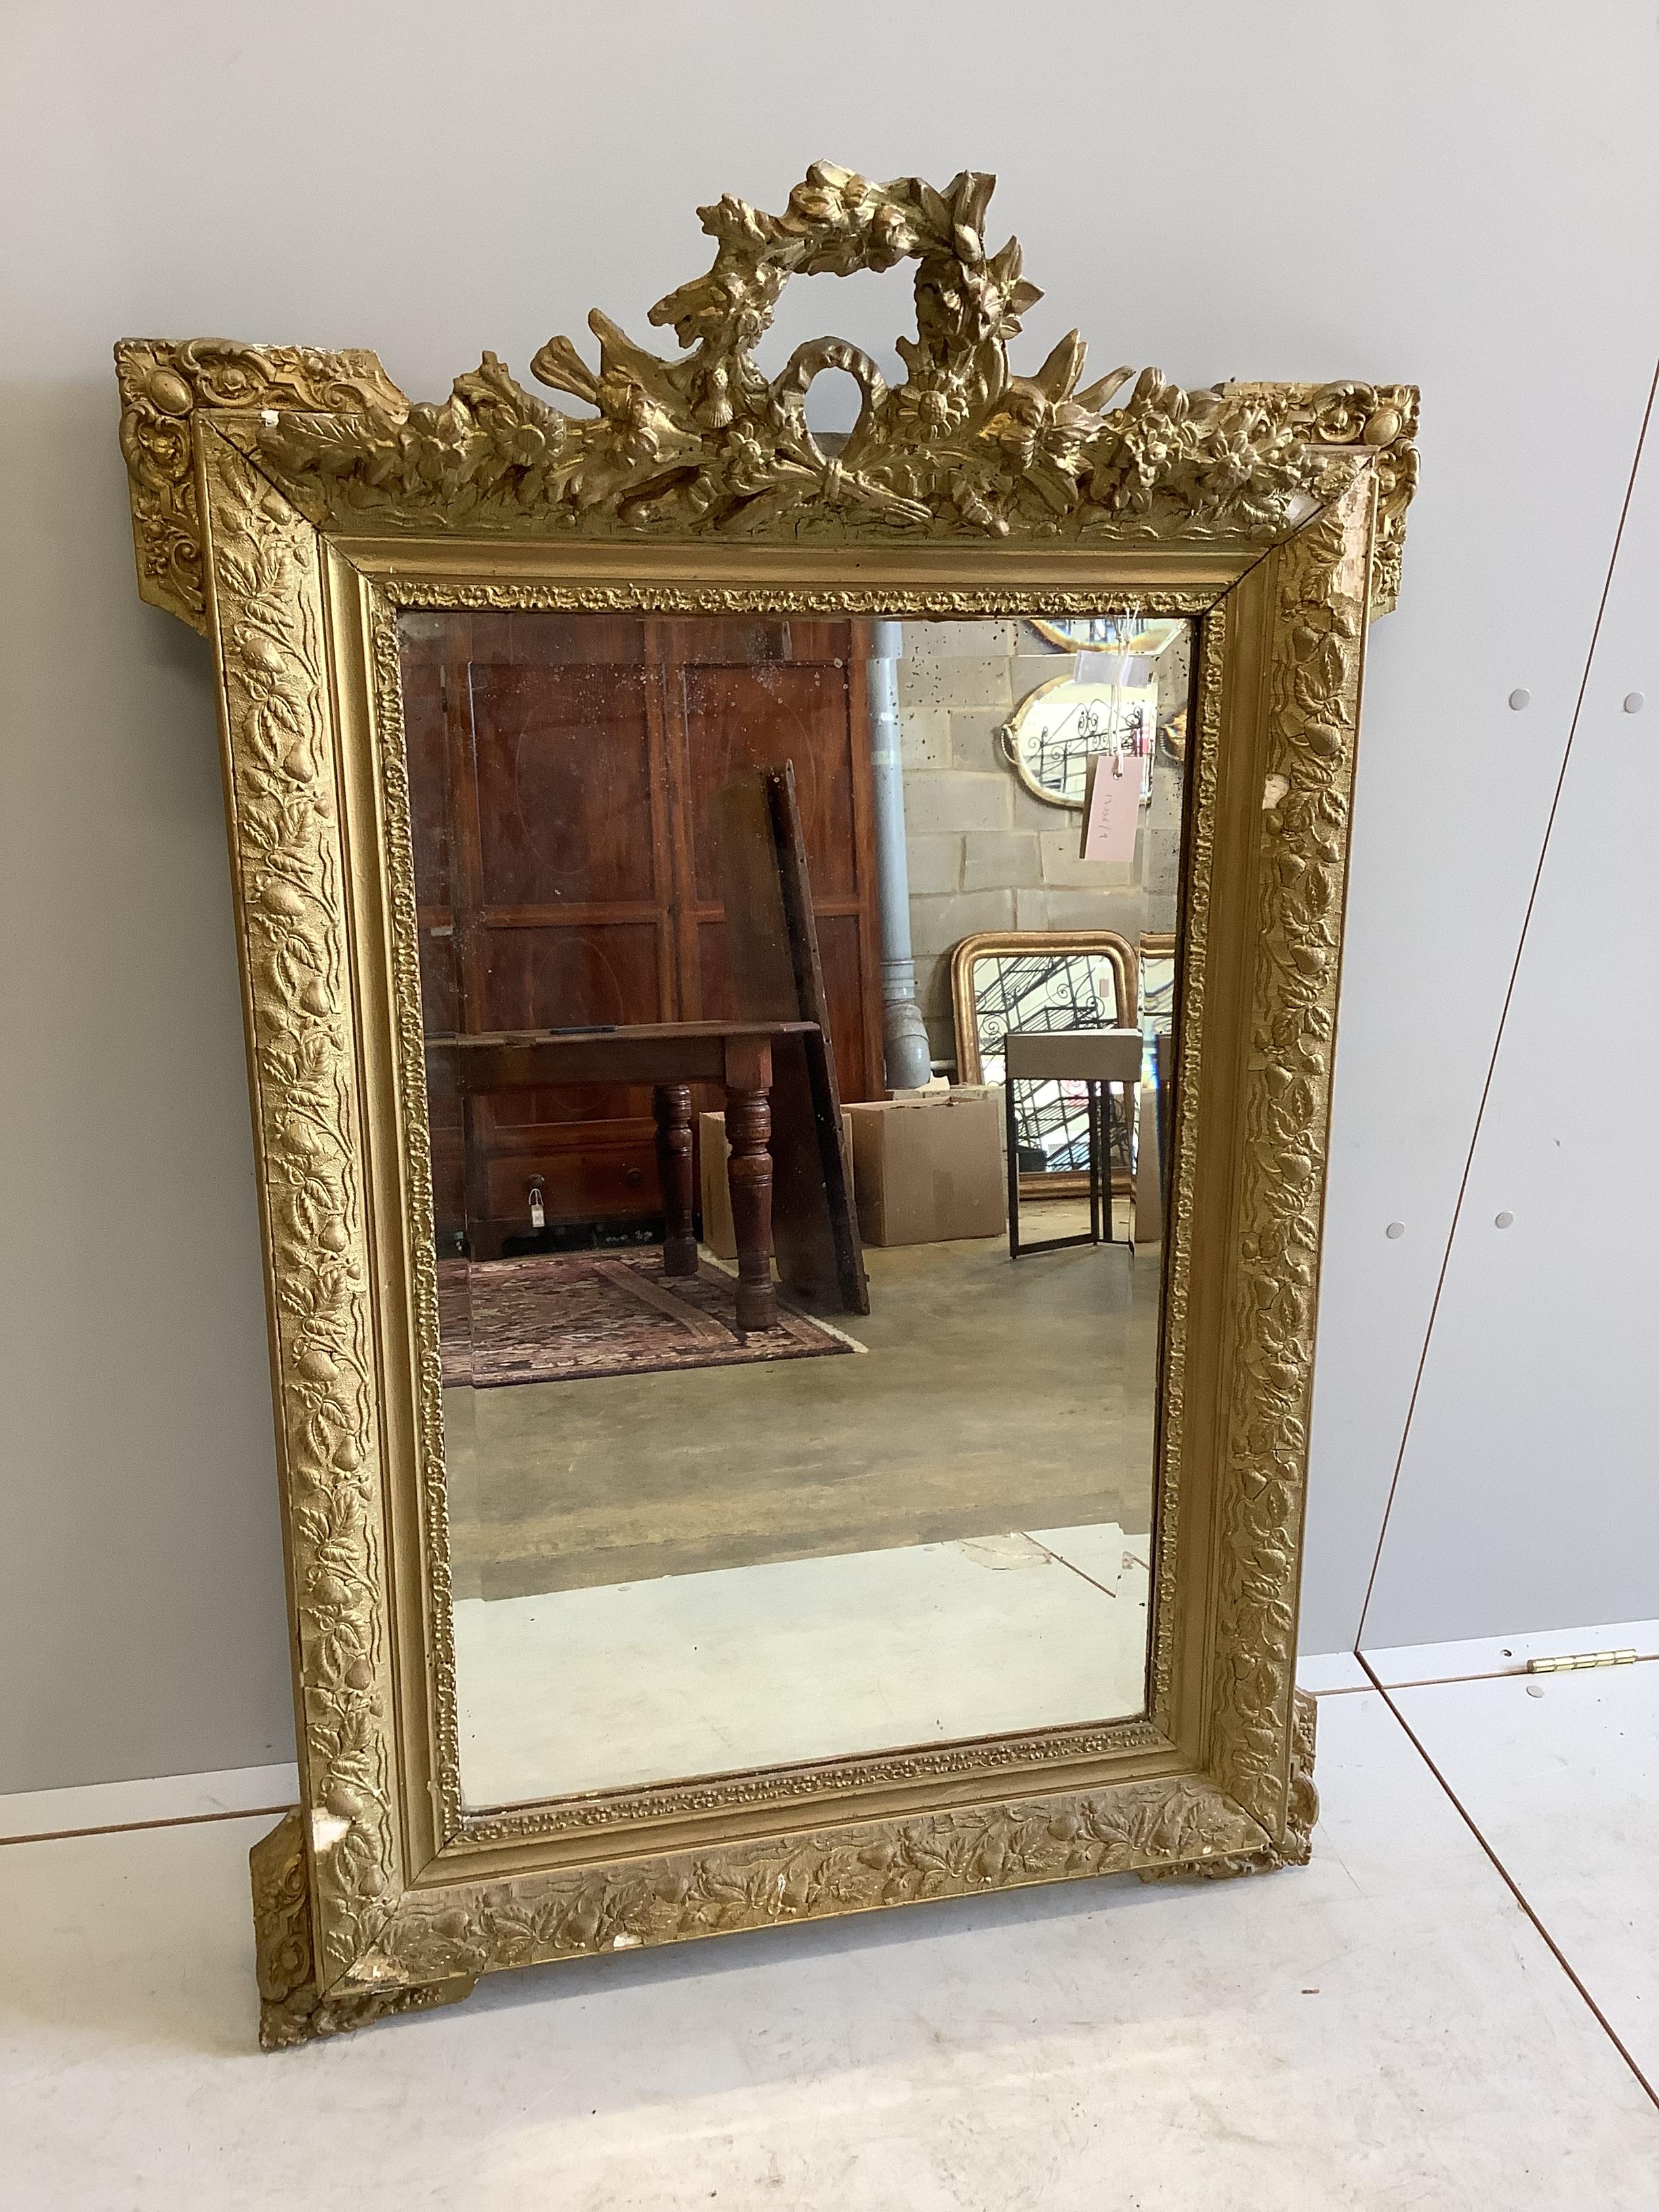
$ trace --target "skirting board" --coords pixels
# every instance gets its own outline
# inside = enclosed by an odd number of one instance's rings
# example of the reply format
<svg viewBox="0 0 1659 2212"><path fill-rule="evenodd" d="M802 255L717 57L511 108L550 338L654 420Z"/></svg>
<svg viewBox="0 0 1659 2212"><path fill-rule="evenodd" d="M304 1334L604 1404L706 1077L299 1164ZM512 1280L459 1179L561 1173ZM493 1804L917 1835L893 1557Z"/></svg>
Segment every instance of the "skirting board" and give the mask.
<svg viewBox="0 0 1659 2212"><path fill-rule="evenodd" d="M1364 1663L1385 1688L1525 1673L1528 1661L1553 1656L1632 1649L1639 1662L1659 1658L1659 1619L1590 1625L1583 1627L1522 1632L1499 1637L1364 1650Z"/></svg>
<svg viewBox="0 0 1659 2212"><path fill-rule="evenodd" d="M0 1844L76 1834L281 1812L298 1802L297 1770L289 1764L103 1784L0 1796Z"/></svg>

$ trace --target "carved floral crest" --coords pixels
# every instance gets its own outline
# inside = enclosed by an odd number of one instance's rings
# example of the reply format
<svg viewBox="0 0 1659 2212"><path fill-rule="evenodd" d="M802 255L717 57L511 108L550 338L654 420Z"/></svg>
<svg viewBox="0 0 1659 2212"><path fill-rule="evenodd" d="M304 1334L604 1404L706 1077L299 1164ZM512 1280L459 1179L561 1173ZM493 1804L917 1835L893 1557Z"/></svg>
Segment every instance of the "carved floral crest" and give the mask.
<svg viewBox="0 0 1659 2212"><path fill-rule="evenodd" d="M818 162L775 216L729 196L698 212L717 249L711 267L651 308L652 325L672 328L684 352L669 361L637 344L597 309L588 318L600 349L595 372L568 337L551 338L532 360L534 377L595 410L575 416L526 391L492 352L438 404L409 402L369 354L134 341L117 348L141 576L145 595L199 624L204 618L187 417L196 406L258 416L251 453L313 521L361 528L619 537L876 537L1154 538L1175 533L1273 541L1331 491L1339 450L1367 455L1380 477L1375 611L1395 603L1405 509L1415 481L1416 389L1406 386L1232 384L1193 392L1127 367L1082 387L1085 343L1073 331L1031 376L1013 371L1007 349L1041 291L1024 278L1018 241L989 251L984 228L994 178L963 171L942 192L914 177L884 184ZM836 337L802 344L769 380L754 357L790 276L882 270L914 260L916 337L897 340L906 380L890 389L867 353ZM816 435L805 420L808 387L827 368L849 373L863 398L846 441Z"/></svg>

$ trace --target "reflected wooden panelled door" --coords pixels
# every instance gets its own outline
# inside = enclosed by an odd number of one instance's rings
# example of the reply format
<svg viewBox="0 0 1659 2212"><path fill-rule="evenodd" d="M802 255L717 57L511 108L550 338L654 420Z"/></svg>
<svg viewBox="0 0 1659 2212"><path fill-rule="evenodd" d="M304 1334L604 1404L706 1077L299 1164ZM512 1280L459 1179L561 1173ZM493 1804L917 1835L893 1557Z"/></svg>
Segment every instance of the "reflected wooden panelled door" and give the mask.
<svg viewBox="0 0 1659 2212"><path fill-rule="evenodd" d="M429 1034L726 1018L734 1013L714 838L719 790L744 769L794 763L842 1098L882 1096L879 965L865 683L866 626L848 622L459 613L404 617L404 701L426 1020ZM530 1191L538 1185L549 1227L648 1224L659 1210L649 1092L621 1086L513 1092L466 1102L432 1099L434 1202L441 1244L489 1258L531 1230Z"/></svg>

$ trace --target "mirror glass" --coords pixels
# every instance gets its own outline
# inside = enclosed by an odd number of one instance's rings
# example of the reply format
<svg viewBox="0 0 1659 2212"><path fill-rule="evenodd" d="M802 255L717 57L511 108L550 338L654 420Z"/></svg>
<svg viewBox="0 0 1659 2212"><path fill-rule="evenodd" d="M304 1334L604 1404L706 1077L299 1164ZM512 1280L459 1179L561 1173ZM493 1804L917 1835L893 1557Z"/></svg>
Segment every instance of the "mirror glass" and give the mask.
<svg viewBox="0 0 1659 2212"><path fill-rule="evenodd" d="M1139 964L1139 1005L1140 1024L1148 1039L1172 1036L1174 1024L1175 942L1173 933L1146 933L1141 938Z"/></svg>
<svg viewBox="0 0 1659 2212"><path fill-rule="evenodd" d="M453 611L404 615L400 631L428 1099L463 1794L480 1808L1131 1717L1144 1711L1162 1289L1157 1091L1139 1037L1140 941L1176 929L1182 761L1164 733L1185 718L1188 624L894 622ZM1081 813L1059 810L1012 772L1002 736L1019 706L1083 652L1146 658L1157 713L1130 839L1109 860L1080 858ZM1097 948L1036 959L1016 945L982 966L983 1065L963 1069L952 1015L951 953L964 937L1095 932ZM1019 1257L1011 1252L1004 1057L1021 1054L1014 1143Z"/></svg>
<svg viewBox="0 0 1659 2212"><path fill-rule="evenodd" d="M1090 759L1103 753L1140 778L1143 805L1152 797L1156 736L1162 729L1165 750L1184 741L1184 714L1188 673L1183 646L1188 625L1181 620L1146 620L1135 612L1098 618L1034 623L1030 627L1045 642L1061 650L1046 680L1018 699L1001 739L1009 762L1031 793L1054 805L1081 809L1085 803Z"/></svg>
<svg viewBox="0 0 1659 2212"><path fill-rule="evenodd" d="M1085 801L1090 760L1095 754L1106 751L1133 764L1132 772L1142 778L1144 796L1149 793L1156 702L1156 686L1094 673L1087 665L1107 655L1075 655L1088 673L1054 678L1023 703L1006 730L1005 742L1012 764L1036 797L1081 810ZM1116 665L1127 656L1109 656Z"/></svg>
<svg viewBox="0 0 1659 2212"><path fill-rule="evenodd" d="M959 1054L972 1036L980 1079L999 1087L1007 1080L1005 1047L1007 1034L1097 1030L1136 1025L1136 965L1127 942L1109 933L1086 933L1087 942L1063 933L1033 931L990 938L982 948L967 939L957 1036ZM1012 1114L1020 1171L1030 1195L1032 1177L1082 1174L1087 1167L1088 1102L1085 1087L1078 1082L1015 1077ZM1106 1103L1112 1153L1122 1168L1131 1162L1133 1115L1125 1112L1121 1092L1115 1091Z"/></svg>

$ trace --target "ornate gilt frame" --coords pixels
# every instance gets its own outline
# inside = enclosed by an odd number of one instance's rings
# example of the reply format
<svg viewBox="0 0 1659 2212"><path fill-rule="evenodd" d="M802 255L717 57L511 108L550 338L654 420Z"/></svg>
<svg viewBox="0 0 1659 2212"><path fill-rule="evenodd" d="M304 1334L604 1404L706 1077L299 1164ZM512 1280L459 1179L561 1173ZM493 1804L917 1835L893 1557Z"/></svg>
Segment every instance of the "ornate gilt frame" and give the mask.
<svg viewBox="0 0 1659 2212"><path fill-rule="evenodd" d="M986 250L987 177L879 184L817 164L776 218L729 198L701 212L714 264L650 311L686 350L662 361L595 313L598 373L562 338L537 354L534 374L595 410L572 418L523 390L490 354L436 407L408 403L370 355L213 342L125 341L116 353L142 596L208 634L216 656L262 1207L303 1802L252 1854L263 2040L275 2046L455 1999L493 1968L1110 1870L1224 1874L1305 1859L1313 1812L1311 1711L1292 1692L1297 1587L1348 821L1367 616L1393 604L1414 467L1415 391L1405 386L1234 384L1196 393L1124 369L1082 392L1075 333L1025 377L1006 354L1030 301L1017 244ZM1156 1531L1154 1626L1146 1717L477 1814L459 1795L428 1162L396 632L400 610L448 606L848 612L942 617L1097 612L1127 602L1200 619ZM899 342L907 380L890 392L866 355L833 338L801 347L770 380L752 357L789 274L887 268L915 260L917 337ZM864 404L840 451L806 425L806 387L825 367L853 374Z"/></svg>

